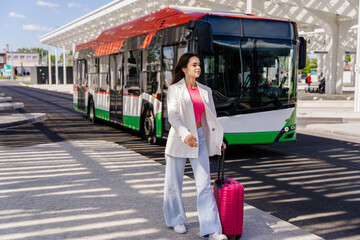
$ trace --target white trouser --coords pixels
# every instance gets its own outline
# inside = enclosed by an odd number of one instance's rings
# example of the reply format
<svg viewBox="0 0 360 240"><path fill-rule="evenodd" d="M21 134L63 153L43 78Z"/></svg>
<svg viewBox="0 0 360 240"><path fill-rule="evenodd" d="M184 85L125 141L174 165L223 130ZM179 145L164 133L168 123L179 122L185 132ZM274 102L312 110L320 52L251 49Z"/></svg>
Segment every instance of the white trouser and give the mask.
<svg viewBox="0 0 360 240"><path fill-rule="evenodd" d="M197 206L200 228L200 235L203 236L216 232L222 233L222 228L216 203L211 189L210 170L208 152L202 128L198 128L198 135L199 153L198 158L190 158L190 162L193 170L196 184L197 194ZM182 190L184 171L186 160L186 158L180 158L167 155L165 155L166 163L165 181L164 192L164 202L163 211L164 209L165 222L168 227L173 227L179 224L185 224L187 220L182 197Z"/></svg>

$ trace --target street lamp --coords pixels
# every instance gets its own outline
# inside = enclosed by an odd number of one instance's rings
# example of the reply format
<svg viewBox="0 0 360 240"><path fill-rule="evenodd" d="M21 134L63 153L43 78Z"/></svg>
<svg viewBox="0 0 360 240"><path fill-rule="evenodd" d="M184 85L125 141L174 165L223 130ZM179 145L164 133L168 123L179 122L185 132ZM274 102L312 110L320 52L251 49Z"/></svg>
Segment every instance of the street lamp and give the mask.
<svg viewBox="0 0 360 240"><path fill-rule="evenodd" d="M13 59L14 59L12 47L11 45L11 54L12 52L11 57L12 62L11 67L11 79L13 82L14 78L14 74L13 61Z"/></svg>

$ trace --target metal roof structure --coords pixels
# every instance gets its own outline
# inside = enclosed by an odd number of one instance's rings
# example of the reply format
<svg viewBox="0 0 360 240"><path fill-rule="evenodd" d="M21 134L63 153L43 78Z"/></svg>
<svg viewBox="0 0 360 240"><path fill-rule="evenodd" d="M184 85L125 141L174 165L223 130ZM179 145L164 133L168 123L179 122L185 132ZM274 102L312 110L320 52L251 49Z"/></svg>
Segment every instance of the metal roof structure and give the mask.
<svg viewBox="0 0 360 240"><path fill-rule="evenodd" d="M158 1L136 0L114 0L108 4L85 15L41 37L40 41L45 44L56 47L72 50L73 46L94 40L105 30L148 14L163 8L171 6L179 6L191 8L200 8L204 11L216 10L217 9L246 12L247 0L235 0L219 1L209 0L193 1L171 0ZM252 11L253 15L276 18L285 18L298 22L299 30L308 38L315 40L310 42L309 49L313 51L321 48L326 38L326 33L332 30L329 23L335 23L349 26L343 44L348 51L353 51L356 47L356 29L350 28L357 24L357 16L358 0L321 0L317 1L309 0L252 0ZM314 31L319 28L324 31Z"/></svg>

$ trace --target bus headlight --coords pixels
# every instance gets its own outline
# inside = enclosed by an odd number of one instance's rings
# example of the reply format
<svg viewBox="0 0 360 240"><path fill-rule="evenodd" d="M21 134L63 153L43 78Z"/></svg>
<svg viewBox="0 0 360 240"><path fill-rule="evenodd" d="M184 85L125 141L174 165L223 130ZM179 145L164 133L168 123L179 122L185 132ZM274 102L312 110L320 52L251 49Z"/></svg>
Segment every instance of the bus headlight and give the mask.
<svg viewBox="0 0 360 240"><path fill-rule="evenodd" d="M289 127L285 127L284 129L286 133L287 132L289 131Z"/></svg>

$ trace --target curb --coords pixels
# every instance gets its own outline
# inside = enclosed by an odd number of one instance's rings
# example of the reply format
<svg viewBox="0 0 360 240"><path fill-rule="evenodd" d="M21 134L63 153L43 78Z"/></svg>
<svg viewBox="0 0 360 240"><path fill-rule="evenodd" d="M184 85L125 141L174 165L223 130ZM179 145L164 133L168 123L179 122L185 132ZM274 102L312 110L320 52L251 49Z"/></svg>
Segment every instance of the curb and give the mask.
<svg viewBox="0 0 360 240"><path fill-rule="evenodd" d="M62 93L73 94L73 86L72 84L62 85L48 85L44 84L44 85L37 84L31 85L27 85L23 83L20 83L20 85L28 87L33 88L50 91L58 92Z"/></svg>
<svg viewBox="0 0 360 240"><path fill-rule="evenodd" d="M0 96L0 102L12 102L12 100L13 102L12 97L8 97Z"/></svg>
<svg viewBox="0 0 360 240"><path fill-rule="evenodd" d="M310 124L306 126L306 129L313 131L320 132L335 134L346 136L356 137L360 137L360 131L355 130L360 128L360 122L356 122L358 123L352 123L332 124Z"/></svg>
<svg viewBox="0 0 360 240"><path fill-rule="evenodd" d="M4 103L0 103L0 111L11 110L12 110L20 108L24 108L24 103L20 102L6 102Z"/></svg>
<svg viewBox="0 0 360 240"><path fill-rule="evenodd" d="M45 113L27 113L23 114L14 114L3 116L2 115L2 120L6 120L1 122L0 123L0 130L4 130L9 128L13 128L32 124L42 122L48 119ZM8 119L3 119L6 118Z"/></svg>

